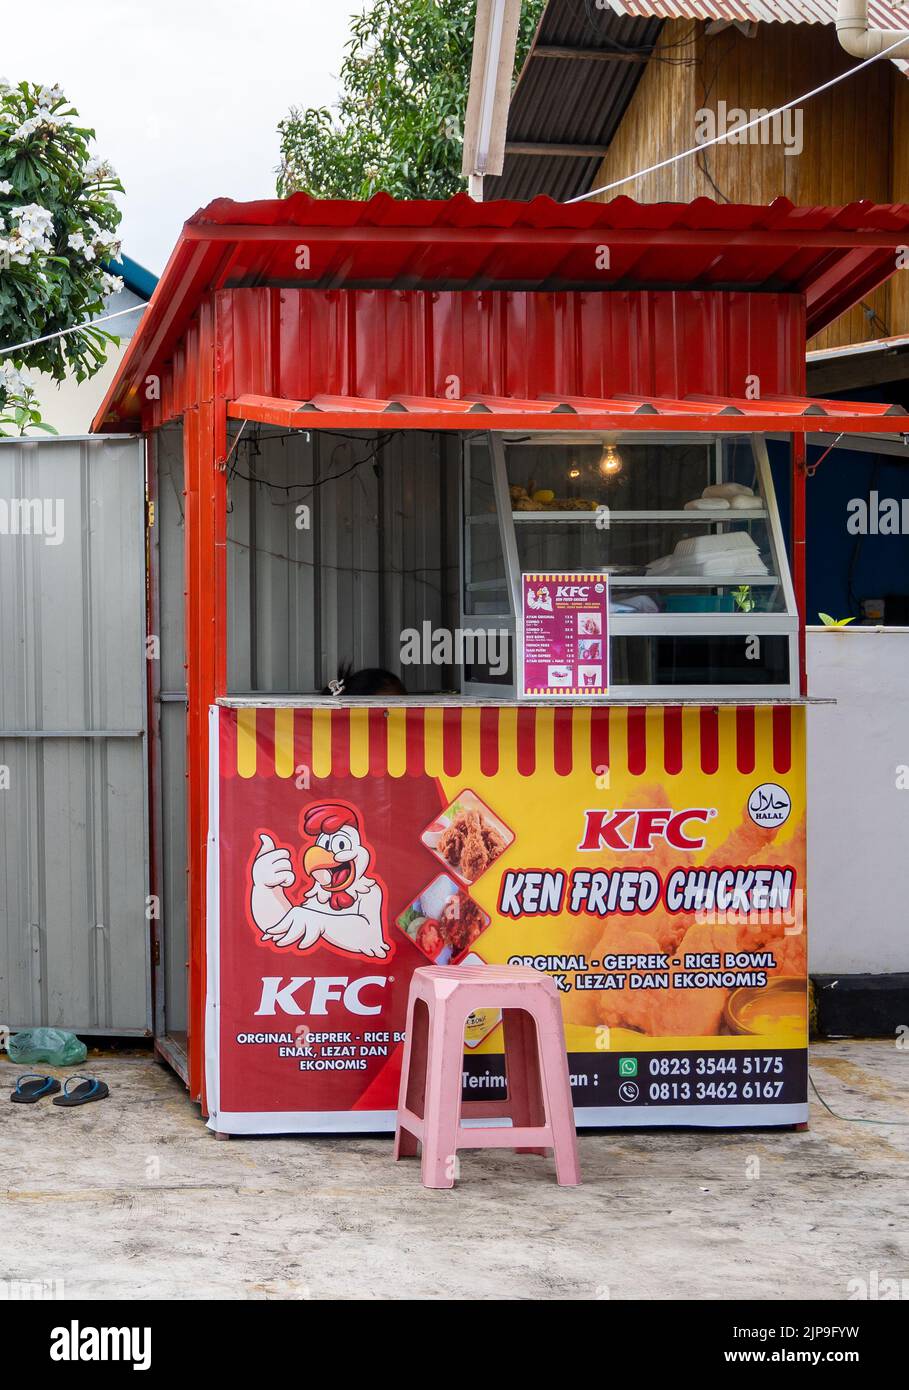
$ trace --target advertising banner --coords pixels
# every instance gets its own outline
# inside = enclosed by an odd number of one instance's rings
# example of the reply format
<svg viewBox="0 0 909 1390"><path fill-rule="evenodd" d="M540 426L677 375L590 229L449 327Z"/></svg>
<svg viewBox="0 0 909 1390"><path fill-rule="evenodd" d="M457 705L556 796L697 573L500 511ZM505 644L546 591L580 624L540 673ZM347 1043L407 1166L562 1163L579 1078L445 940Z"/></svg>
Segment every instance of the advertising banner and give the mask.
<svg viewBox="0 0 909 1390"><path fill-rule="evenodd" d="M573 573L531 573L522 575L522 690L525 697L553 696L594 698L607 695L609 686L609 627L608 575Z"/></svg>
<svg viewBox="0 0 909 1390"><path fill-rule="evenodd" d="M207 1092L211 1127L223 1132L366 1131L393 1128L410 976L426 964L521 963L552 975L561 991L576 1114L580 1125L786 1125L807 1120L807 948L805 928L805 822L804 709L786 707L467 707L441 704L387 707L212 708L208 914ZM494 1099L505 1095L500 1018L492 1006L465 1020L464 1097Z"/></svg>

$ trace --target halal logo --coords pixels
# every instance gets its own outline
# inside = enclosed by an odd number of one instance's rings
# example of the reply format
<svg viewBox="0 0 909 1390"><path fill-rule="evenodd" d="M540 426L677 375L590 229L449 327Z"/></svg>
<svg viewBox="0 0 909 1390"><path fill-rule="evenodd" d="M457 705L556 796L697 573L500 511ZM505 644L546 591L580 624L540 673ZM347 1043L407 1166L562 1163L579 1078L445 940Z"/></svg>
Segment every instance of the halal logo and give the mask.
<svg viewBox="0 0 909 1390"><path fill-rule="evenodd" d="M773 783L763 783L752 791L748 800L748 813L754 824L764 828L774 828L783 824L788 818L791 811L791 799L789 793L780 785Z"/></svg>

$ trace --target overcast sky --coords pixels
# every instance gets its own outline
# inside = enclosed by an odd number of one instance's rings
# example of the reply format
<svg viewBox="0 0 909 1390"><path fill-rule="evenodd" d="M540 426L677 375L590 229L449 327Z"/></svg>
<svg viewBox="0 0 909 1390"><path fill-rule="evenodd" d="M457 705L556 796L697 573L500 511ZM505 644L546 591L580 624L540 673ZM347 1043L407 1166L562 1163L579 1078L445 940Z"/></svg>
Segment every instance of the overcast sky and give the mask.
<svg viewBox="0 0 909 1390"><path fill-rule="evenodd" d="M274 196L279 149L276 124L291 106L333 104L337 94L337 77L351 13L363 9L363 0L125 0L46 0L38 6L5 4L0 29L0 75L10 81L26 80L60 84L86 123L97 131L96 153L111 160L126 188L121 229L124 253L160 274L185 218L215 197L228 196L241 200Z"/></svg>

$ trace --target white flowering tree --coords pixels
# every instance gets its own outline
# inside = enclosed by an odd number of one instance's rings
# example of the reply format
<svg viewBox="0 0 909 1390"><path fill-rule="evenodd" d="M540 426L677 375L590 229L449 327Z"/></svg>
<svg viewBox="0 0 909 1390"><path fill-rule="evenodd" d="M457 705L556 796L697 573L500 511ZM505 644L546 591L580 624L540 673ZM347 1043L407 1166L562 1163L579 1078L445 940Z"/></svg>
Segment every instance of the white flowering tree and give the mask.
<svg viewBox="0 0 909 1390"><path fill-rule="evenodd" d="M109 344L118 340L103 328L85 328L61 337L48 336L103 315L105 298L122 287L122 280L108 272L105 265L120 254L116 231L121 215L113 196L123 189L110 165L91 156L94 132L78 125L78 115L58 88L22 82L14 87L0 78L0 435L25 433L31 427L51 429L41 421L29 372L43 371L59 382L69 371L82 381L103 366Z"/></svg>

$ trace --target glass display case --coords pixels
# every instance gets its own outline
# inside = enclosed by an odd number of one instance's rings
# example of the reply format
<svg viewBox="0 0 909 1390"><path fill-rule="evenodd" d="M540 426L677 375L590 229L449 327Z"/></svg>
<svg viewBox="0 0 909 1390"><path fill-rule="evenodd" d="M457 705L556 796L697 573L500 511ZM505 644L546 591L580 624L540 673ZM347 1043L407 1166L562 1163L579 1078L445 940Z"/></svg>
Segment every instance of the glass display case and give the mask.
<svg viewBox="0 0 909 1390"><path fill-rule="evenodd" d="M522 573L598 572L609 576L611 694L614 699L791 696L798 695L798 615L764 438L752 435L655 435L636 433L599 437L548 434L517 437L493 434L464 441L461 618L463 628L505 629L510 635L510 661L507 673L465 663L461 684L464 694L515 695Z"/></svg>

